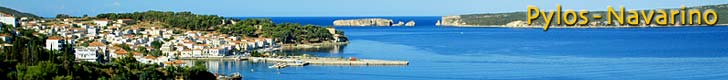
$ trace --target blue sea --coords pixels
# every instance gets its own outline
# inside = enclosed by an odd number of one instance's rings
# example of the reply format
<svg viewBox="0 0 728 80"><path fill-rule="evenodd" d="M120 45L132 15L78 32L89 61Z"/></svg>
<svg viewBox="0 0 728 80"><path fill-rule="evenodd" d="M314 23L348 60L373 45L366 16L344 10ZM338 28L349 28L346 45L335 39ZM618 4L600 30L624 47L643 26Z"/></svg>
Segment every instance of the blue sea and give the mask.
<svg viewBox="0 0 728 80"><path fill-rule="evenodd" d="M416 20L417 26L411 27L336 27L336 29L345 31L345 35L350 39L350 44L332 49L308 51L298 51L302 53L330 57L353 57L369 59L404 60L411 61L408 66L340 66L314 65L299 67L291 67L280 69L268 69L269 63L254 63L246 61L208 61L210 72L228 74L237 72L243 74L245 79L250 80L414 80L470 80L493 79L562 80L616 80L620 79L657 80L702 80L707 79L724 80L728 79L728 27L693 27L671 28L611 28L589 29L557 29L553 28L546 32L541 29L511 28L478 28L438 27L433 24L440 18L436 16L421 16L419 17L376 17L393 19L397 21L403 21ZM322 25L331 25L333 20L342 19L367 18L365 17L270 17L274 22L279 23L289 22L294 23Z"/></svg>

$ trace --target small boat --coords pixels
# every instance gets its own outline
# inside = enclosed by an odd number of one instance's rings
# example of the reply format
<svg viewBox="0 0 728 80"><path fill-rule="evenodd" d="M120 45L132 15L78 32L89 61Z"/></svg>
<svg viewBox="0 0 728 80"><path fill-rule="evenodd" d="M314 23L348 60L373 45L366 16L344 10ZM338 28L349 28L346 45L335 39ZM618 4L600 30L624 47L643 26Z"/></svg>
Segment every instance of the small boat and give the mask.
<svg viewBox="0 0 728 80"><path fill-rule="evenodd" d="M242 80L243 76L239 73L233 73L231 76L232 80Z"/></svg>
<svg viewBox="0 0 728 80"><path fill-rule="evenodd" d="M224 75L215 75L217 76L217 80L242 80L242 76L243 77L240 73L233 73L233 74L228 76Z"/></svg>
<svg viewBox="0 0 728 80"><path fill-rule="evenodd" d="M298 60L300 61L296 61L293 63L287 63L287 65L294 66L304 66L308 64L309 63L305 62Z"/></svg>
<svg viewBox="0 0 728 80"><path fill-rule="evenodd" d="M268 67L270 68L274 68L278 69L287 67L287 64L281 63L277 63Z"/></svg>

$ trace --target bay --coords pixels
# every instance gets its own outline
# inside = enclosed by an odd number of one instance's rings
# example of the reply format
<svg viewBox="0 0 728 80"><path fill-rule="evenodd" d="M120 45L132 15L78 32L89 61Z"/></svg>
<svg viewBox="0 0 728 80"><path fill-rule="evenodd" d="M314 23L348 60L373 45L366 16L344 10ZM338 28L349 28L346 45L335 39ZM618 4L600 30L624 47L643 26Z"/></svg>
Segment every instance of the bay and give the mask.
<svg viewBox="0 0 728 80"><path fill-rule="evenodd" d="M480 28L438 27L433 24L440 18L436 16L391 17L375 17L378 18L389 18L398 21L416 20L417 26L411 27L336 27L337 30L343 30L350 40L350 44L339 48L296 52L328 57L353 57L369 59L402 60L410 61L410 65L404 66L338 66L312 65L301 67L291 67L280 69L268 69L269 63L255 63L244 61L208 61L209 72L227 74L239 72L247 79L279 80L283 79L288 80L338 80L342 79L369 80L447 80L498 79L555 79L560 80L603 79L609 80L618 79L728 79L728 46L728 27L691 27L669 28L610 28L588 29L551 29L547 32L537 29L515 28ZM305 24L330 25L333 20L342 19L369 18L370 17L269 17L276 23L288 22ZM233 17L237 18L255 18L253 17Z"/></svg>

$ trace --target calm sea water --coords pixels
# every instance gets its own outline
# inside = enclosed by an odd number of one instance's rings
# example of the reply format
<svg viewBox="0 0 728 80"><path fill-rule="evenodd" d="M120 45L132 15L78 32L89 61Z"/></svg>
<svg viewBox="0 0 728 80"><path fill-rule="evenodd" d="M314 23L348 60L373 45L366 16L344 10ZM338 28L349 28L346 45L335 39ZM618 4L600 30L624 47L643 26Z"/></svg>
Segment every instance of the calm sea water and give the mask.
<svg viewBox="0 0 728 80"><path fill-rule="evenodd" d="M399 80L434 80L453 79L457 80L488 79L553 79L560 80L603 79L609 80L620 79L655 79L659 80L668 79L712 79L723 80L728 79L728 27L653 28L594 29L551 29L547 32L537 29L487 28L471 28L437 27L433 24L439 17L384 17L403 21L414 20L418 23L416 27L336 27L340 30L344 30L346 35L350 38L350 44L339 48L314 51L303 51L302 53L333 57L351 57L394 60L409 60L411 65L403 66L335 66L313 65L301 67L291 67L278 70L266 68L272 63L254 63L243 61L210 61L208 65L211 72L228 74L238 72L243 74L246 79L278 80L283 79L308 80L339 80L343 79L366 80L394 79ZM329 25L336 19L349 19L362 17L272 17L273 21L278 23L291 22L306 24Z"/></svg>

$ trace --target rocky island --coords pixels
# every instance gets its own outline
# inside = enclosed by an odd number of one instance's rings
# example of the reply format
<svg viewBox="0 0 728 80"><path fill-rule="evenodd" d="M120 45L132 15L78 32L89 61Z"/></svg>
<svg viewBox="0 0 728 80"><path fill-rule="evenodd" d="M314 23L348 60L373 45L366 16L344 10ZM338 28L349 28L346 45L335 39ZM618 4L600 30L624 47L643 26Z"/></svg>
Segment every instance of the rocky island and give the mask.
<svg viewBox="0 0 728 80"><path fill-rule="evenodd" d="M363 19L353 19L341 20L337 20L333 21L333 25L336 26L404 26L414 26L416 22L412 21L408 21L407 23L401 22L403 21L398 21L398 23L394 24L392 19L378 18L365 18Z"/></svg>

